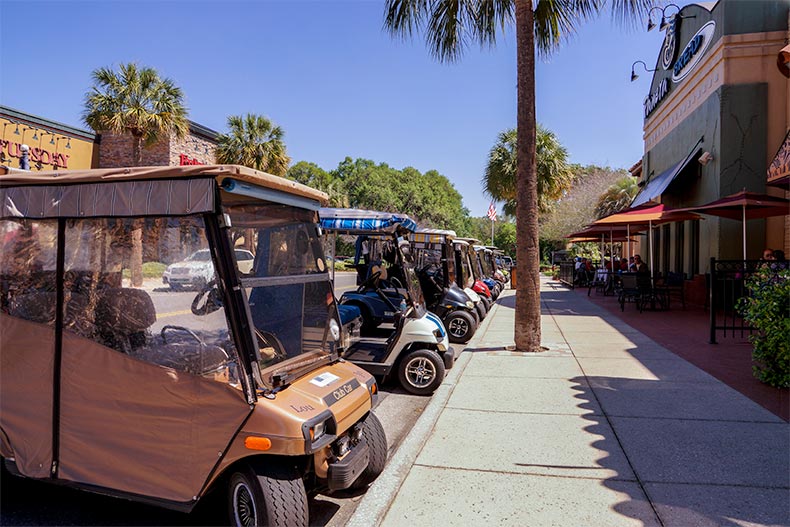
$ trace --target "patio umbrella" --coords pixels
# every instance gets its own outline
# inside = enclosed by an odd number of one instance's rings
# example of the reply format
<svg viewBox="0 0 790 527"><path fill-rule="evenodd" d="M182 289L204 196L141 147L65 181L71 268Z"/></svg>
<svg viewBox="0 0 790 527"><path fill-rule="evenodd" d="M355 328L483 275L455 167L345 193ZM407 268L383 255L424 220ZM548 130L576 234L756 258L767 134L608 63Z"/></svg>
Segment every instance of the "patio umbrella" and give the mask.
<svg viewBox="0 0 790 527"><path fill-rule="evenodd" d="M695 212L742 221L742 236L743 260L746 261L746 220L757 219L790 214L790 199L757 193L747 192L745 189L737 193L722 198L704 205L683 208L676 211Z"/></svg>
<svg viewBox="0 0 790 527"><path fill-rule="evenodd" d="M606 226L600 226L593 224L580 231L564 236L571 241L581 242L584 241L599 241L599 237L602 246L601 253L603 258L604 251L603 247L605 242L604 239L607 234L610 242L610 257L613 257L613 242L632 241L631 234L644 229L639 227L632 229L627 226L610 225Z"/></svg>
<svg viewBox="0 0 790 527"><path fill-rule="evenodd" d="M700 219L699 215L692 212L682 211L678 209L671 209L662 203L657 205L652 203L643 205L618 213L605 217L593 222L593 226L601 227L610 226L623 226L629 228L647 225L649 234L651 234L653 226L665 223ZM654 276L654 259L653 240L651 235L649 235L650 268L651 278Z"/></svg>

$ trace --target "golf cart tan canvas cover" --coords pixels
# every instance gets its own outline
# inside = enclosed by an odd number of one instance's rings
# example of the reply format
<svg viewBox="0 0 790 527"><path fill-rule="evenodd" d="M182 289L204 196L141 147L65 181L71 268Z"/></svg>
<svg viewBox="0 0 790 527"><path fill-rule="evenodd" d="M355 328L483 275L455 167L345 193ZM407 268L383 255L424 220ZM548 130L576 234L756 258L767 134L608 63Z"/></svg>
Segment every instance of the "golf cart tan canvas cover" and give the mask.
<svg viewBox="0 0 790 527"><path fill-rule="evenodd" d="M73 302L75 294L65 290L62 277L50 278L47 286L26 294L38 300L27 305L27 314L15 312L12 304L26 293L18 284L1 275L2 295L0 306L0 455L13 459L21 474L34 478L55 478L69 482L180 503L192 502L198 496L251 409L243 390L228 384L134 358L83 335L73 320L94 307ZM282 203L289 201L315 203L315 209L327 199L325 194L297 183L240 166L187 166L183 167L149 167L50 172L11 172L0 175L0 260L4 261L0 274L26 264L25 238L14 238L14 223L28 223L37 240L45 238L37 224L54 223L61 226L48 231L47 246L61 264L45 267L44 273L60 277L65 242L58 232L84 219L188 216L202 218L220 210L217 201L239 199L239 195L217 190L230 183L279 195ZM143 295L145 291L128 288L125 292ZM58 300L63 306L61 317L56 315ZM156 321L156 313L147 316Z"/></svg>

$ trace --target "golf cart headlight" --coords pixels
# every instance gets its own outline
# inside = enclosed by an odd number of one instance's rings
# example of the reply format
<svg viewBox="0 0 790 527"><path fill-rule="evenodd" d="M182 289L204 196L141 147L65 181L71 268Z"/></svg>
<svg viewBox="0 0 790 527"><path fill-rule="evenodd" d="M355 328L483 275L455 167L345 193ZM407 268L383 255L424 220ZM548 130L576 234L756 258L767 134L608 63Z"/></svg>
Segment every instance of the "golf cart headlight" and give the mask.
<svg viewBox="0 0 790 527"><path fill-rule="evenodd" d="M339 341L341 336L340 327L337 321L333 317L329 324L329 328L333 341Z"/></svg>
<svg viewBox="0 0 790 527"><path fill-rule="evenodd" d="M334 440L336 431L336 423L332 414L328 409L317 416L310 419L302 424L302 429L306 443L305 444L306 453L310 453L314 452L330 443Z"/></svg>
<svg viewBox="0 0 790 527"><path fill-rule="evenodd" d="M326 421L318 423L311 428L311 438L314 442L318 440L325 435L326 431Z"/></svg>
<svg viewBox="0 0 790 527"><path fill-rule="evenodd" d="M472 309L474 308L474 303L471 301L466 301L465 305L466 305L467 308L471 310Z"/></svg>

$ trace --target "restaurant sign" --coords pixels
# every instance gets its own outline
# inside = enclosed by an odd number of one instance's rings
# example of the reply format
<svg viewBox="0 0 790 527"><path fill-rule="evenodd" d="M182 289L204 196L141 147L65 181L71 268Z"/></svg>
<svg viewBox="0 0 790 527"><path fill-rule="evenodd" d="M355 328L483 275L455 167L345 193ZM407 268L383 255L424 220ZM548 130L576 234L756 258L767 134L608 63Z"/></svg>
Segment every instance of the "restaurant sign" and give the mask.
<svg viewBox="0 0 790 527"><path fill-rule="evenodd" d="M782 145L773 160L767 171L767 179L768 183L778 182L790 177L790 132L789 130Z"/></svg>
<svg viewBox="0 0 790 527"><path fill-rule="evenodd" d="M55 168L68 168L68 162L70 155L57 152L51 152L45 149L36 147L30 149L29 153L30 159L30 163L34 165L51 165ZM22 144L17 142L13 142L6 140L0 140L0 158L9 157L22 158Z"/></svg>
<svg viewBox="0 0 790 527"><path fill-rule="evenodd" d="M700 29L690 40L682 52L673 65L672 76L672 81L676 83L687 77L700 61L706 50L712 40L715 30L715 21L710 21L704 25Z"/></svg>
<svg viewBox="0 0 790 527"><path fill-rule="evenodd" d="M666 97L669 90L669 84L667 78L664 78L659 84L654 92L648 95L645 99L643 104L644 106L644 118L647 119L649 115L653 112L660 102Z"/></svg>

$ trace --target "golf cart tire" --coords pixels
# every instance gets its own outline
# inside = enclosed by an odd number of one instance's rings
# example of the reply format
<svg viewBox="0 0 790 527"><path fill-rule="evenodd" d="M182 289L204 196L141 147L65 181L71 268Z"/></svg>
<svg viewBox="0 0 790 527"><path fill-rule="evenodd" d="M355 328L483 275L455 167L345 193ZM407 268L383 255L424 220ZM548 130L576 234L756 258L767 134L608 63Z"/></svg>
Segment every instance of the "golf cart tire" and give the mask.
<svg viewBox="0 0 790 527"><path fill-rule="evenodd" d="M407 353L400 361L398 365L398 376L401 386L410 393L417 395L431 395L444 380L446 369L443 360L436 351L425 349L417 349ZM422 379L426 374L430 376L428 380Z"/></svg>
<svg viewBox="0 0 790 527"><path fill-rule="evenodd" d="M447 315L444 322L450 342L464 344L468 342L475 333L477 326L475 319L471 314L465 311L458 309Z"/></svg>
<svg viewBox="0 0 790 527"><path fill-rule="evenodd" d="M486 313L491 310L490 309L494 302L493 297L490 298L486 296L482 296L482 301L485 305Z"/></svg>
<svg viewBox="0 0 790 527"><path fill-rule="evenodd" d="M308 506L306 490L302 478L293 468L279 467L271 467L256 469L248 465L232 474L229 481L228 494L228 507L230 526L244 526L251 525L276 527L308 527Z"/></svg>
<svg viewBox="0 0 790 527"><path fill-rule="evenodd" d="M387 459L387 441L385 431L381 423L375 414L371 411L362 423L362 437L368 445L369 451L369 459L368 466L351 486L352 489L362 489L366 487L376 479L383 471L386 465Z"/></svg>
<svg viewBox="0 0 790 527"><path fill-rule="evenodd" d="M475 306L479 319L482 321L485 317L487 313L487 309L486 305L484 301L480 301L482 302L478 302Z"/></svg>

